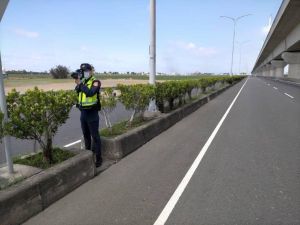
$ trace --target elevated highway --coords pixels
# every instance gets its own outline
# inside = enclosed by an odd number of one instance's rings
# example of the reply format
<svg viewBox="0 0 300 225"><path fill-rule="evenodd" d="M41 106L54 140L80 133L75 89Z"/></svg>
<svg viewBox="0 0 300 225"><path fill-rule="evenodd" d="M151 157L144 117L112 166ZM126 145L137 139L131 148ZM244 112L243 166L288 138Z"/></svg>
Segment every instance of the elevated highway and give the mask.
<svg viewBox="0 0 300 225"><path fill-rule="evenodd" d="M283 1L264 43L253 69L252 74L257 76L274 77L280 78L284 76L284 66L289 65L288 77L293 78L300 79L300 0L283 0Z"/></svg>

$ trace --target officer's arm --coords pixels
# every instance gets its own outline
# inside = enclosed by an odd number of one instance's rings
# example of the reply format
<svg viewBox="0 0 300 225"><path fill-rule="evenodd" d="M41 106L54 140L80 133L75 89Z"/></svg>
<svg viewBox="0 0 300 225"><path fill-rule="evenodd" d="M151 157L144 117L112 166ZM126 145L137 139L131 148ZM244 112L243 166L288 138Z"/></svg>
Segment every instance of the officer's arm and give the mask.
<svg viewBox="0 0 300 225"><path fill-rule="evenodd" d="M77 86L76 84L75 90L78 94L80 91L80 84L78 84Z"/></svg>
<svg viewBox="0 0 300 225"><path fill-rule="evenodd" d="M91 97L95 95L95 94L99 92L100 88L100 85L96 86L94 85L93 84L91 89L90 89L85 85L84 84L80 84L80 90L85 93L85 94L87 97Z"/></svg>

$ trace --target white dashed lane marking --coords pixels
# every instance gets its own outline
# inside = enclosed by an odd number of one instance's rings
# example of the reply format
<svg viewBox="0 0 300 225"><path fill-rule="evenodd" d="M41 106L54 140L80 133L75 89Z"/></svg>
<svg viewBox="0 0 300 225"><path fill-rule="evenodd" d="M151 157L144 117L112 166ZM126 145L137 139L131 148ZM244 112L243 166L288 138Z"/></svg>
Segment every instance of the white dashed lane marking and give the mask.
<svg viewBox="0 0 300 225"><path fill-rule="evenodd" d="M77 140L79 141L76 141L72 143L66 145L63 147L67 148L73 145L77 144L81 142L81 140Z"/></svg>
<svg viewBox="0 0 300 225"><path fill-rule="evenodd" d="M293 99L294 99L294 97L286 93L284 93L285 95Z"/></svg>

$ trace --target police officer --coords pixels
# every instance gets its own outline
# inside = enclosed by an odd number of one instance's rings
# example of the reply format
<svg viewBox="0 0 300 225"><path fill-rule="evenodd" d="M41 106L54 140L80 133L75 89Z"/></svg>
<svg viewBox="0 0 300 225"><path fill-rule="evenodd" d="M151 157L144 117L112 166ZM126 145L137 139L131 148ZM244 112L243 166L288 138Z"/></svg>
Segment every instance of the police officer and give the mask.
<svg viewBox="0 0 300 225"><path fill-rule="evenodd" d="M101 148L101 141L99 133L99 117L98 112L101 108L99 96L100 89L101 85L100 81L95 79L93 75L93 67L89 64L85 63L80 66L81 71L83 71L83 79L76 79L75 82L77 85L75 89L78 94L78 103L77 105L81 112L81 116L80 118L81 122L81 126L84 138L85 148L93 151L96 156L96 167L100 167L102 163ZM93 140L93 145L91 140L91 139Z"/></svg>

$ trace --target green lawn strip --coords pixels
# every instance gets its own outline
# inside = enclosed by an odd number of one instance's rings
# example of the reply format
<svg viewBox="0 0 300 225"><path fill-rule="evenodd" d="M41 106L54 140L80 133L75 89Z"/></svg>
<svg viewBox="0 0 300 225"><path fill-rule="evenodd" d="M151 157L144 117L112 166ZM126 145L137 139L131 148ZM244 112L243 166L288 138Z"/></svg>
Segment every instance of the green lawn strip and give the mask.
<svg viewBox="0 0 300 225"><path fill-rule="evenodd" d="M66 160L76 155L75 153L69 151L63 150L59 148L54 148L53 151L53 163L51 164L46 163L44 160L42 152L40 152L36 154L24 157L20 156L14 158L13 161L16 164L20 164L35 167L43 169L45 169L49 168Z"/></svg>
<svg viewBox="0 0 300 225"><path fill-rule="evenodd" d="M135 128L143 125L150 121L146 121L140 118L135 118L131 124L131 126L128 125L128 121L123 121L119 123L113 125L111 129L107 128L100 130L100 136L104 137L108 137L110 138L115 137L119 135L123 134Z"/></svg>

